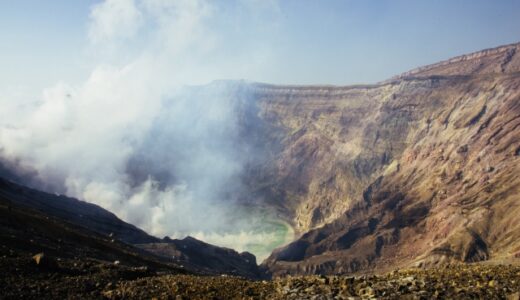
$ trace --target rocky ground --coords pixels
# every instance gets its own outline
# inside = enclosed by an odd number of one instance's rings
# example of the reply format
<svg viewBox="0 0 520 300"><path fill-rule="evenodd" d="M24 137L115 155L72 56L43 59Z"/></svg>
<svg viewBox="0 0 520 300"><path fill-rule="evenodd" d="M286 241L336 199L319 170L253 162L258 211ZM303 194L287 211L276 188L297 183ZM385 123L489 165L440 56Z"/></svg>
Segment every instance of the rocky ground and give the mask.
<svg viewBox="0 0 520 300"><path fill-rule="evenodd" d="M398 270L382 275L288 277L254 281L232 276L198 276L153 270L146 267L131 267L122 265L116 262L112 263L93 260L55 259L47 257L21 257L14 254L0 256L0 269L4 275L0 279L0 299L176 299L368 299L372 298L397 299L519 299L520 291L520 266L504 265L464 264L427 270L417 269Z"/></svg>

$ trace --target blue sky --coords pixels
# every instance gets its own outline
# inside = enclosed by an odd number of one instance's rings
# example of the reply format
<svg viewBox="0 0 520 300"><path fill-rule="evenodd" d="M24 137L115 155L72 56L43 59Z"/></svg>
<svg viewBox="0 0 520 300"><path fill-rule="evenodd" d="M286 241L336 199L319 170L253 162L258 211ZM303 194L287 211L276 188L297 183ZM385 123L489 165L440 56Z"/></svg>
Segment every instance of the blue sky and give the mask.
<svg viewBox="0 0 520 300"><path fill-rule="evenodd" d="M219 52L246 56L254 39L266 47L269 54L261 69L251 68L250 73L223 72L222 76L235 79L239 76L249 80L277 83L316 84L347 84L376 82L415 67L448 58L452 56L504 44L520 41L520 1L447 0L431 1L402 0L360 1L319 1L286 0L271 2L274 8L261 8L253 18L243 11L248 1L210 1L217 8L215 14L221 14L223 19L235 19L229 24L215 16L215 34L224 37L229 49L224 46L214 53L209 54L206 59L219 59ZM91 7L101 1L79 1L1 0L0 5L0 88L23 87L42 89L59 81L80 82L86 78L97 63L111 61L91 48L88 35ZM249 46L241 47L244 38ZM254 7L261 1L250 1ZM138 43L134 43L130 46L141 47Z"/></svg>

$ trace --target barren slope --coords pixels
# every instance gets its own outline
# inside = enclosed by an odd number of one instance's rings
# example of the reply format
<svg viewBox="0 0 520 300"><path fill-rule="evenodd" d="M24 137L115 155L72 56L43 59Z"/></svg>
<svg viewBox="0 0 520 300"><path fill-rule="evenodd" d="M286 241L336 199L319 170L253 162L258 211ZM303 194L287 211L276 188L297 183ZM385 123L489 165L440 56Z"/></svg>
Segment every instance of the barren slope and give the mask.
<svg viewBox="0 0 520 300"><path fill-rule="evenodd" d="M126 266L145 266L186 272L186 269L195 274L230 274L253 278L259 275L255 257L248 252L238 253L233 250L208 244L190 237L180 240L167 238L161 239L149 235L140 229L119 219L114 215L98 206L72 198L50 194L25 187L0 178L0 252L27 259L36 253L43 252L53 259L66 259L95 260L112 264L115 260Z"/></svg>

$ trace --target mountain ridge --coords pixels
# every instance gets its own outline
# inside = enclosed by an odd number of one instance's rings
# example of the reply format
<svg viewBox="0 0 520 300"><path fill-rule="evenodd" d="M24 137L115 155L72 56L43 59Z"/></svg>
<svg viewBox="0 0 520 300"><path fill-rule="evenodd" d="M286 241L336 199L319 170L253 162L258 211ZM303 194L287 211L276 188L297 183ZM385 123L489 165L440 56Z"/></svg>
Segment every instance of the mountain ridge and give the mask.
<svg viewBox="0 0 520 300"><path fill-rule="evenodd" d="M416 68L391 78L390 80L401 79L406 77L423 76L428 74L441 75L449 75L451 70L442 70L442 67L459 64L468 64L468 68L462 71L460 67L455 71L455 75L466 75L478 73L480 74L491 73L505 73L518 72L520 69L520 59L517 54L520 47L520 43L513 43L509 44L481 50L466 54L459 55L443 61ZM494 61L491 64L493 68L488 68L491 66L486 66L486 59L491 56ZM500 60L499 69L494 69L497 67L496 60ZM509 64L510 68L506 68Z"/></svg>

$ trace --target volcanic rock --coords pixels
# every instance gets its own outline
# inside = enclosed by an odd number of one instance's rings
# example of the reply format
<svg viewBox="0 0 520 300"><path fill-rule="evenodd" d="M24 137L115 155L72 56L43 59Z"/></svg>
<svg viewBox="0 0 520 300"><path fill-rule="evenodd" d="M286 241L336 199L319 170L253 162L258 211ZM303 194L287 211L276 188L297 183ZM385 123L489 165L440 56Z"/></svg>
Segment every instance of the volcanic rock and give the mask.
<svg viewBox="0 0 520 300"><path fill-rule="evenodd" d="M292 212L292 223L302 235L296 241L276 251L264 263L264 268L275 275L294 274L333 274L387 269L415 265L427 267L456 262L471 262L487 260L514 260L520 246L519 198L520 192L520 162L516 153L520 143L520 43L462 56L412 71L376 85L343 87L290 87L258 86L258 98L264 117L284 129L287 134L276 162L277 168L273 173L275 190L284 190L285 194L276 198Z"/></svg>

